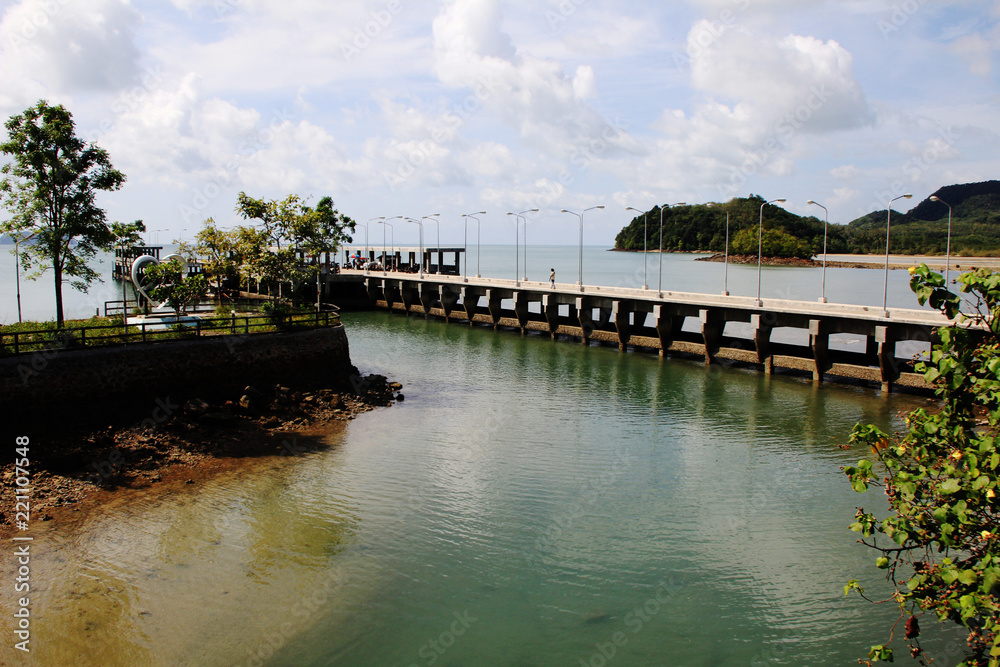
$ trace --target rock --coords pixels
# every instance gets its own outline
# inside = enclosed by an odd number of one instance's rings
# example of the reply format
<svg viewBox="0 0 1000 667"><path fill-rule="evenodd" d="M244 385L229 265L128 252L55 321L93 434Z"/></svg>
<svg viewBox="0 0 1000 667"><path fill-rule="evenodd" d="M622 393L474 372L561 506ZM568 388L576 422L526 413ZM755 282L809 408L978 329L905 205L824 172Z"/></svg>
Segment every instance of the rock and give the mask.
<svg viewBox="0 0 1000 667"><path fill-rule="evenodd" d="M402 389L402 384L397 382L391 382L388 386L390 390L394 391L398 391Z"/></svg>
<svg viewBox="0 0 1000 667"><path fill-rule="evenodd" d="M211 406L205 401L196 397L195 399L191 399L184 404L183 409L185 413L195 415L202 415L206 413Z"/></svg>
<svg viewBox="0 0 1000 667"><path fill-rule="evenodd" d="M239 399L239 406L246 410L253 410L255 406L255 402L250 395L246 394Z"/></svg>
<svg viewBox="0 0 1000 667"><path fill-rule="evenodd" d="M402 402L405 400L405 396L401 393L399 393L398 395L397 393L396 399L398 402Z"/></svg>

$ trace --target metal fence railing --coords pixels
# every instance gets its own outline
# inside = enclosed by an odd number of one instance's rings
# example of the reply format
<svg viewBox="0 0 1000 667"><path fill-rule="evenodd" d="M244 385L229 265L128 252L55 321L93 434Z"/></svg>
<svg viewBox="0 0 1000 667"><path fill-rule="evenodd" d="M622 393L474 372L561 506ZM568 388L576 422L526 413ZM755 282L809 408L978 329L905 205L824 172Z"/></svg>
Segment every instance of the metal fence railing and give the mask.
<svg viewBox="0 0 1000 667"><path fill-rule="evenodd" d="M186 320L179 323L146 321L128 325L127 329L120 324L68 327L60 330L44 329L7 331L0 326L0 354L5 356L56 350L88 348L103 346L191 339L209 336L250 335L341 326L339 310L328 306L325 310L277 315L230 315Z"/></svg>

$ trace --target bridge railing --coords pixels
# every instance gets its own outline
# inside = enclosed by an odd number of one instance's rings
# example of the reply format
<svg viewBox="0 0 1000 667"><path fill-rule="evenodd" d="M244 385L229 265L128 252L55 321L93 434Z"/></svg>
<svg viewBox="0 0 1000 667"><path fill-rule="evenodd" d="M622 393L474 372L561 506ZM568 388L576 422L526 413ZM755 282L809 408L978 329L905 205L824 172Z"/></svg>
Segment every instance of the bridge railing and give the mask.
<svg viewBox="0 0 1000 667"><path fill-rule="evenodd" d="M241 336L341 326L339 308L328 306L324 310L276 315L235 315L207 318L194 318L177 322L140 321L125 328L120 324L88 325L57 330L53 328L7 331L0 326L0 356L6 356L139 343L176 341L213 336L237 335Z"/></svg>

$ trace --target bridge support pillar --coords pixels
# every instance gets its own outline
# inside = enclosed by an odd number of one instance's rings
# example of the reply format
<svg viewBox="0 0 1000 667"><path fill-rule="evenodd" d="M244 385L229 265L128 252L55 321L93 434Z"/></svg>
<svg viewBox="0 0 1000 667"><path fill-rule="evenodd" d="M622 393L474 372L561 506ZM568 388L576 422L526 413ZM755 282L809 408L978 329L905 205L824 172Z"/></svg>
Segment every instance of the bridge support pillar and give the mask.
<svg viewBox="0 0 1000 667"><path fill-rule="evenodd" d="M556 333L559 325L559 303L557 297L547 294L542 294L542 308L544 316L548 325L550 336L554 340L558 337Z"/></svg>
<svg viewBox="0 0 1000 667"><path fill-rule="evenodd" d="M619 348L622 352L626 350L631 338L631 321L632 307L630 302L626 300L615 300L613 302L610 316L615 326L619 341Z"/></svg>
<svg viewBox="0 0 1000 667"><path fill-rule="evenodd" d="M667 306L660 304L654 304L653 309L653 313L656 324L655 324L660 344L660 356L665 357L674 341L675 341L683 326L684 317L679 315L673 314Z"/></svg>
<svg viewBox="0 0 1000 667"><path fill-rule="evenodd" d="M590 335L594 331L595 327L592 315L593 308L591 299L584 297L577 297L575 300L576 304L575 306L580 327L582 331L582 343L585 345L589 344Z"/></svg>
<svg viewBox="0 0 1000 667"><path fill-rule="evenodd" d="M383 280L384 287L383 289L387 308L391 311L393 308L394 303L403 301L399 295L399 285L398 281L387 280Z"/></svg>
<svg viewBox="0 0 1000 667"><path fill-rule="evenodd" d="M414 298L414 287L407 285L401 281L397 284L399 285L400 299L404 306L404 310L408 316L415 302Z"/></svg>
<svg viewBox="0 0 1000 667"><path fill-rule="evenodd" d="M526 327L528 320L528 293L523 291L515 291L513 294L515 317L523 335L526 331Z"/></svg>
<svg viewBox="0 0 1000 667"><path fill-rule="evenodd" d="M809 325L810 347L812 349L814 361L813 378L816 382L822 381L823 375L830 368L829 363L829 328L827 324L824 320L810 320Z"/></svg>
<svg viewBox="0 0 1000 667"><path fill-rule="evenodd" d="M474 318L478 308L478 302L481 295L481 290L477 288L462 287L461 292L462 300L468 319L470 325L474 324Z"/></svg>
<svg viewBox="0 0 1000 667"><path fill-rule="evenodd" d="M421 305L424 311L424 315L425 319L429 318L431 308L437 297L439 294L439 290L435 289L436 286L428 283L420 283L418 286L418 297Z"/></svg>
<svg viewBox="0 0 1000 667"><path fill-rule="evenodd" d="M487 289L486 294L490 319L494 329L498 328L501 317L502 308L501 307L501 295L498 290L491 289Z"/></svg>
<svg viewBox="0 0 1000 667"><path fill-rule="evenodd" d="M892 384L900 376L895 356L896 341L889 326L877 326L875 337L878 348L878 356L882 387L883 394L890 392Z"/></svg>
<svg viewBox="0 0 1000 667"><path fill-rule="evenodd" d="M771 350L771 342L770 338L773 328L773 317L767 314L753 314L751 317L751 326L758 362L764 366L764 372L770 375L773 371L773 356Z"/></svg>
<svg viewBox="0 0 1000 667"><path fill-rule="evenodd" d="M721 346L725 325L722 312L716 309L701 309L699 313L703 340L705 348L705 365L711 365Z"/></svg>
<svg viewBox="0 0 1000 667"><path fill-rule="evenodd" d="M451 314L456 308L459 297L459 293L455 291L453 287L446 285L440 285L439 290L439 296L445 315L446 322L450 321Z"/></svg>

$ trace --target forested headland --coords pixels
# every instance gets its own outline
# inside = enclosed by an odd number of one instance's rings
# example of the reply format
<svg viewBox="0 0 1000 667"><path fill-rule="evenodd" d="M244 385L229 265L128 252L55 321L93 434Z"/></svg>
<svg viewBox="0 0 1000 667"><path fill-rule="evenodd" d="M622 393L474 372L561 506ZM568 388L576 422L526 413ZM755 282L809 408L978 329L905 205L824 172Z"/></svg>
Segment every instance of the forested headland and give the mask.
<svg viewBox="0 0 1000 667"><path fill-rule="evenodd" d="M669 207L662 211L658 206L635 218L616 237L615 250L643 250L643 233L645 228L647 249L654 252L661 247L660 222L662 213L662 250L672 252L724 252L726 248L726 220L729 213L729 254L757 256L760 209L766 200L756 194L722 203ZM932 195L952 206L951 233L951 254L959 256L1000 256L1000 180L979 183L945 186ZM897 254L926 255L945 255L948 236L948 206L929 197L906 213L893 211L891 219L890 252ZM799 216L775 205L764 208L762 244L763 256L809 258L823 253L824 220L814 216ZM845 224L831 223L828 228L827 249L829 253L871 254L885 252L887 210L875 211Z"/></svg>

